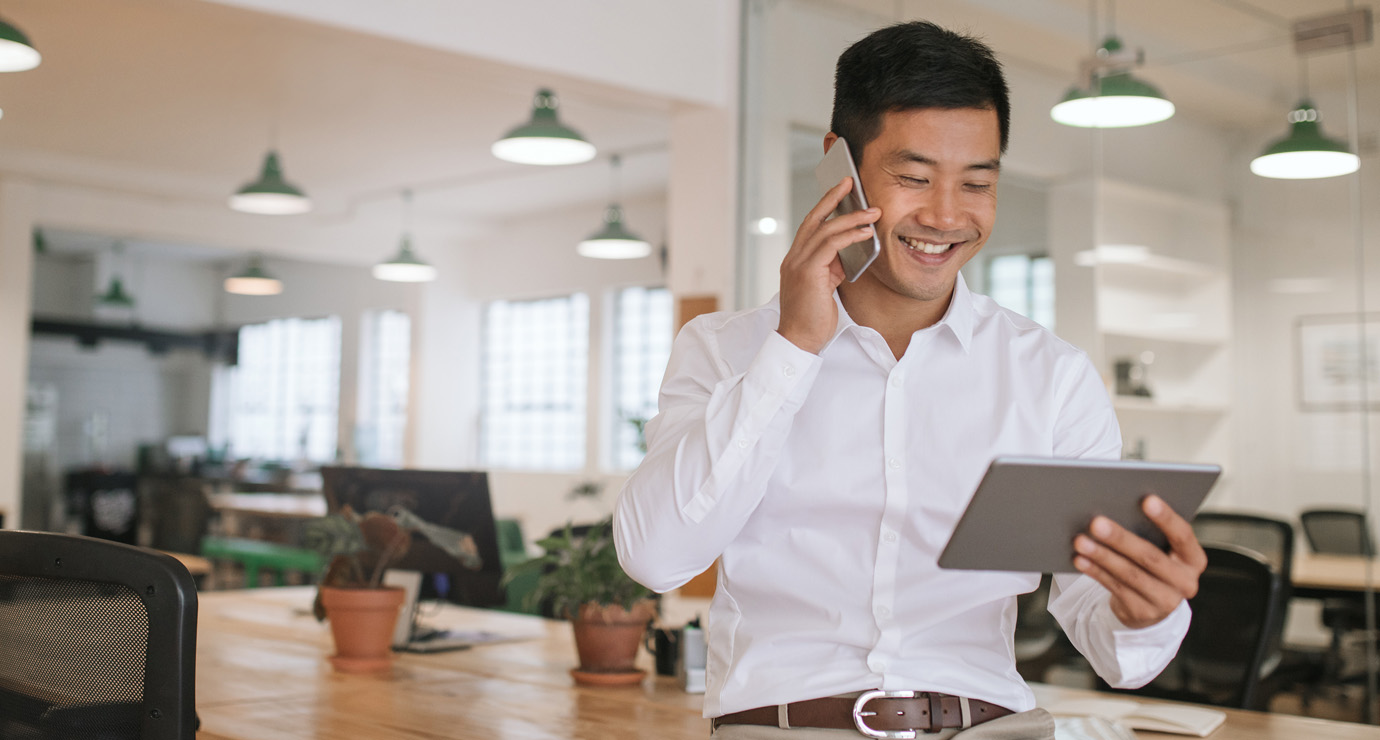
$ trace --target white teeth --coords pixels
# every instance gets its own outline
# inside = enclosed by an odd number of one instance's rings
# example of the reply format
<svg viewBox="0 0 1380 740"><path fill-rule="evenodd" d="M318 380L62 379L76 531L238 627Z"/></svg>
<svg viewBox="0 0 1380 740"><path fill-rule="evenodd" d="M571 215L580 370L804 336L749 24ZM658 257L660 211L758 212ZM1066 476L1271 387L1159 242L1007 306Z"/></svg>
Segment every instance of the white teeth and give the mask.
<svg viewBox="0 0 1380 740"><path fill-rule="evenodd" d="M910 249L915 249L927 254L941 254L947 251L953 244L933 244L922 242L904 237L900 237L903 243L907 245Z"/></svg>

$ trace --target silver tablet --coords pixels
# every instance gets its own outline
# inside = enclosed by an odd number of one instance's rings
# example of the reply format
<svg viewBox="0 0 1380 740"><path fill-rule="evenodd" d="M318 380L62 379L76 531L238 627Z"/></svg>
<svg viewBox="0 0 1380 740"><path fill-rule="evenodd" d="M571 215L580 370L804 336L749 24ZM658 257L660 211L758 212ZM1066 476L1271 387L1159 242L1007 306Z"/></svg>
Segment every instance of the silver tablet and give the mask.
<svg viewBox="0 0 1380 740"><path fill-rule="evenodd" d="M1140 510L1142 499L1152 493L1165 500L1172 509L1190 522L1222 471L1217 465L1014 457L999 457L992 462L937 562L942 568L1056 573L1073 572L1073 540L1078 533L1085 532L1094 516L1105 515L1162 548L1166 547L1165 535Z"/></svg>

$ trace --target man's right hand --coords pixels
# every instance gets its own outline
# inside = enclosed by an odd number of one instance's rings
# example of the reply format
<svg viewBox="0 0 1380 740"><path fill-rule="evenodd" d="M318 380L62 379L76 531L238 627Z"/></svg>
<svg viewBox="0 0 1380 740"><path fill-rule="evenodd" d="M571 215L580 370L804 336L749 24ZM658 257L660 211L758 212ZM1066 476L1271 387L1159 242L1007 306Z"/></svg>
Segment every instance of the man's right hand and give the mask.
<svg viewBox="0 0 1380 740"><path fill-rule="evenodd" d="M833 335L839 319L833 293L846 277L837 255L842 249L871 235L874 223L881 217L881 210L875 207L833 218L829 218L853 185L852 178L846 178L829 190L806 217L781 265L780 309L781 315L778 333L802 349L817 354Z"/></svg>

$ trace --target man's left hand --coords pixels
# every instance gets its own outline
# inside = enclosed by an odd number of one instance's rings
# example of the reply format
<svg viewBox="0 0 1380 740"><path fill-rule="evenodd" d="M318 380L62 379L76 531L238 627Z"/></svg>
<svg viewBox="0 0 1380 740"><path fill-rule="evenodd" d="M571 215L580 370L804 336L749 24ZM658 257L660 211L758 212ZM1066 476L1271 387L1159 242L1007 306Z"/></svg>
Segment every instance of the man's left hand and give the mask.
<svg viewBox="0 0 1380 740"><path fill-rule="evenodd" d="M1166 535L1169 545L1167 553L1106 517L1095 517L1087 532L1075 537L1075 567L1099 582L1111 592L1110 606L1116 617L1128 628L1138 629L1158 623L1170 614L1183 599L1190 599L1197 593L1199 577L1206 567L1207 558L1190 525L1159 498L1151 495L1142 502L1142 510Z"/></svg>

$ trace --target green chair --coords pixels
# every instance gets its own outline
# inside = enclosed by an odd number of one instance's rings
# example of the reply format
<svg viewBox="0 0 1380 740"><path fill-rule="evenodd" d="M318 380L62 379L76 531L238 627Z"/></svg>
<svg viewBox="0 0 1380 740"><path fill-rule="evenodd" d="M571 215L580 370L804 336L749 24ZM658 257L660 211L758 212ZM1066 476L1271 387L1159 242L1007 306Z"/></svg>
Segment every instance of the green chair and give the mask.
<svg viewBox="0 0 1380 740"><path fill-rule="evenodd" d="M323 559L317 552L280 544L242 538L206 537L202 540L201 553L204 557L215 560L228 560L240 564L244 569L247 588L258 588L260 571L265 569L273 571L276 586L286 586L286 571L297 571L314 578L323 569Z"/></svg>

